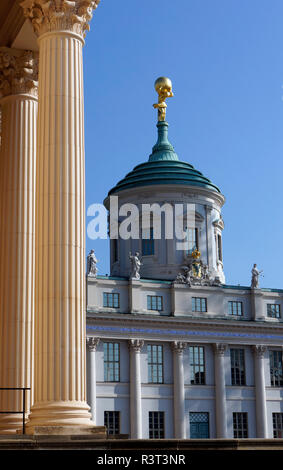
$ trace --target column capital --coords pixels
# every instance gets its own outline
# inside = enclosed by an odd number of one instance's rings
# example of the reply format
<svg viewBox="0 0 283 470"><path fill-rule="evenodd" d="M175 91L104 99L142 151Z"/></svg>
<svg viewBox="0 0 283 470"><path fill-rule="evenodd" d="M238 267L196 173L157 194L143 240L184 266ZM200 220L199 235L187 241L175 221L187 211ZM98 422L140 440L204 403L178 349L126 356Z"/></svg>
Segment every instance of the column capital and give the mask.
<svg viewBox="0 0 283 470"><path fill-rule="evenodd" d="M264 345L254 345L253 348L254 353L257 357L262 358L263 358L265 353L267 349L268 348Z"/></svg>
<svg viewBox="0 0 283 470"><path fill-rule="evenodd" d="M228 345L224 343L217 343L213 344L214 351L216 355L220 356L224 356L225 352L227 349Z"/></svg>
<svg viewBox="0 0 283 470"><path fill-rule="evenodd" d="M91 352L95 352L100 341L100 338L94 337L87 337L86 340L87 345L89 349Z"/></svg>
<svg viewBox="0 0 283 470"><path fill-rule="evenodd" d="M128 340L128 346L131 351L140 352L144 344L144 340L135 339L132 339Z"/></svg>
<svg viewBox="0 0 283 470"><path fill-rule="evenodd" d="M0 47L0 98L2 98L10 95L25 94L29 94L37 98L38 90L38 52L21 50L4 47Z"/></svg>
<svg viewBox="0 0 283 470"><path fill-rule="evenodd" d="M176 353L181 355L186 348L188 343L184 342L175 341L170 343L172 351Z"/></svg>
<svg viewBox="0 0 283 470"><path fill-rule="evenodd" d="M82 37L85 37L86 31L90 30L89 23L92 18L93 10L95 10L101 0L23 0L20 5L23 7L25 17L29 18L32 24L34 30L37 36L40 36L45 33L60 31L69 31L78 34Z"/></svg>

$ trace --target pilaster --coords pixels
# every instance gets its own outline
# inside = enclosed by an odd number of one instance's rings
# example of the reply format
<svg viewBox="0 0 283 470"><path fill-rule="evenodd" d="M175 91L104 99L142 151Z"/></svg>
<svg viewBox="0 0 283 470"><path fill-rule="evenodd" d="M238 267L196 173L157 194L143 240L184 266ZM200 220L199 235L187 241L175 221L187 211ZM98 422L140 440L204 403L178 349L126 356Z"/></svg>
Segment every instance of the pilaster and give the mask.
<svg viewBox="0 0 283 470"><path fill-rule="evenodd" d="M128 341L130 353L130 423L131 439L142 439L142 415L141 392L141 380L140 359L140 355L141 349L144 345L144 341L139 339L132 339Z"/></svg>
<svg viewBox="0 0 283 470"><path fill-rule="evenodd" d="M173 363L174 385L174 420L175 438L180 439L185 439L186 437L185 403L184 375L183 354L184 351L188 343L175 341L171 343L171 348L173 352Z"/></svg>
<svg viewBox="0 0 283 470"><path fill-rule="evenodd" d="M217 343L213 345L214 347L215 369L215 396L216 418L216 430L217 438L227 438L227 419L226 400L225 377L225 366L224 361L225 357L225 353L227 349L227 345L223 343Z"/></svg>
<svg viewBox="0 0 283 470"><path fill-rule="evenodd" d="M267 425L267 420L266 397L265 381L264 368L264 357L266 350L266 346L262 345L255 345L253 348L254 354L255 376L255 387L256 409L256 420L257 438L268 438Z"/></svg>
<svg viewBox="0 0 283 470"><path fill-rule="evenodd" d="M89 352L89 369L88 373L89 383L89 397L88 402L91 409L92 420L95 424L96 420L96 353L97 347L100 341L100 339L96 337L87 337L86 342Z"/></svg>

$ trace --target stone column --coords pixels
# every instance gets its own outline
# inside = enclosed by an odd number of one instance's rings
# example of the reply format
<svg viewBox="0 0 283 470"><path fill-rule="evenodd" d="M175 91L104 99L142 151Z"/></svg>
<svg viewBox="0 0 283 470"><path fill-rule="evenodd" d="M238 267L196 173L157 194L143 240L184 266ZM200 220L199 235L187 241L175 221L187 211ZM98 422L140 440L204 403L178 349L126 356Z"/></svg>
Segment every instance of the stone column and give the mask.
<svg viewBox="0 0 283 470"><path fill-rule="evenodd" d="M185 409L185 400L184 377L183 352L187 345L187 343L174 341L176 342L171 343L171 347L173 352L173 364L174 386L174 422L175 438L180 439L186 439L186 432Z"/></svg>
<svg viewBox="0 0 283 470"><path fill-rule="evenodd" d="M24 0L21 4L25 15L31 22L38 37L39 51L39 101L37 163L35 263L35 369L34 401L27 429L29 433L46 431L46 426L50 426L49 432L59 433L63 432L78 433L81 425L84 433L92 423L86 399L85 344L85 205L84 138L83 71L82 50L85 32L99 0Z"/></svg>
<svg viewBox="0 0 283 470"><path fill-rule="evenodd" d="M218 343L214 345L215 361L214 365L215 369L215 397L216 419L216 432L217 438L227 438L227 421L226 400L225 377L225 369L224 360L225 352L227 348L226 344Z"/></svg>
<svg viewBox="0 0 283 470"><path fill-rule="evenodd" d="M87 337L87 344L89 351L89 372L88 376L89 386L89 394L88 401L91 411L92 421L96 424L96 350L100 340L99 338L91 337Z"/></svg>
<svg viewBox="0 0 283 470"><path fill-rule="evenodd" d="M254 353L255 377L255 387L256 409L256 418L257 438L268 438L267 423L266 397L265 383L264 368L264 354L266 350L266 347L261 345L256 345L253 347Z"/></svg>
<svg viewBox="0 0 283 470"><path fill-rule="evenodd" d="M36 139L37 109L38 111L37 88L38 62L37 53L6 48L0 48L0 100L2 123L0 161L0 387L32 387L32 335L34 308L34 271L35 185ZM0 391L0 411L19 411L23 408L22 391ZM13 433L22 428L22 417L17 414L0 414L0 433L8 434ZM31 393L26 392L26 411L30 409Z"/></svg>
<svg viewBox="0 0 283 470"><path fill-rule="evenodd" d="M142 415L141 392L141 383L140 360L140 351L143 346L144 342L143 340L129 340L130 360L130 435L131 439L142 439Z"/></svg>

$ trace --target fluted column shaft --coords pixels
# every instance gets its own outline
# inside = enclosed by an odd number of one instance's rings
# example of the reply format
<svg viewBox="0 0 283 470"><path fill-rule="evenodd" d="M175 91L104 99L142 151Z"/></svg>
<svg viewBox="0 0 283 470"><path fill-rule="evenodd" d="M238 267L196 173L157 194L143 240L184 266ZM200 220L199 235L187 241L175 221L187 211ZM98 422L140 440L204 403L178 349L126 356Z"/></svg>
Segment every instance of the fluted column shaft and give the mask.
<svg viewBox="0 0 283 470"><path fill-rule="evenodd" d="M89 352L89 366L88 370L89 372L88 376L89 390L88 397L88 401L91 411L92 421L96 424L96 350L99 343L99 338L91 337L87 337L87 344Z"/></svg>
<svg viewBox="0 0 283 470"><path fill-rule="evenodd" d="M171 346L173 353L173 364L174 386L174 430L175 438L180 439L185 439L186 437L185 405L184 372L183 357L183 352L186 346L186 343L177 342L173 342Z"/></svg>
<svg viewBox="0 0 283 470"><path fill-rule="evenodd" d="M2 122L0 160L0 388L32 387L32 348L33 344L32 335L34 308L34 267L35 181L37 102L36 81L26 83L24 70L30 72L30 77L37 78L36 61L34 53L4 48L0 49L0 77L2 97L0 101ZM0 391L0 411L19 411L23 409L22 391ZM0 414L0 434L14 433L22 427L22 417L18 414ZM30 392L26 392L26 410L29 411L31 399Z"/></svg>
<svg viewBox="0 0 283 470"><path fill-rule="evenodd" d="M227 417L226 400L225 377L225 363L224 365L225 353L227 346L224 344L218 344L218 343L214 345L215 361L214 365L215 369L215 396L216 418L216 430L217 438L227 438Z"/></svg>
<svg viewBox="0 0 283 470"><path fill-rule="evenodd" d="M142 340L129 340L130 358L130 437L133 439L142 439L142 415L141 392L141 381L140 358L140 352L142 347L144 343Z"/></svg>
<svg viewBox="0 0 283 470"><path fill-rule="evenodd" d="M35 263L36 274L35 281L35 384L34 402L28 425L28 432L40 432L37 427L48 426L88 426L93 425L86 400L85 295L85 198L84 137L83 70L82 48L84 44L84 34L92 15L92 10L98 5L98 0L49 0L25 0L21 3L25 14L31 21L38 38L39 50L39 101L37 163Z"/></svg>
<svg viewBox="0 0 283 470"><path fill-rule="evenodd" d="M264 354L266 350L266 347L261 345L255 345L254 348L254 355L255 377L255 386L256 408L256 420L257 438L268 438L267 423L266 397L265 383L264 368Z"/></svg>

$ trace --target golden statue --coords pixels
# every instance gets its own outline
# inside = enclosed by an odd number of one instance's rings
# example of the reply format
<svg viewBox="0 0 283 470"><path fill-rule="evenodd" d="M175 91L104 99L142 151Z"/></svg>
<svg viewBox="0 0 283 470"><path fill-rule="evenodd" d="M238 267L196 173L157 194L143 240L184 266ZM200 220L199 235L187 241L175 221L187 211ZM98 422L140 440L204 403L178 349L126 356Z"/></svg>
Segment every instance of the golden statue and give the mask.
<svg viewBox="0 0 283 470"><path fill-rule="evenodd" d="M192 257L196 260L200 258L201 254L201 253L196 247L195 250L191 253Z"/></svg>
<svg viewBox="0 0 283 470"><path fill-rule="evenodd" d="M154 104L153 103L153 107L158 109L158 121L165 121L167 104L165 102L166 99L174 96L172 90L172 83L170 79L165 77L159 77L155 82L155 90L157 91L158 95L158 103Z"/></svg>

